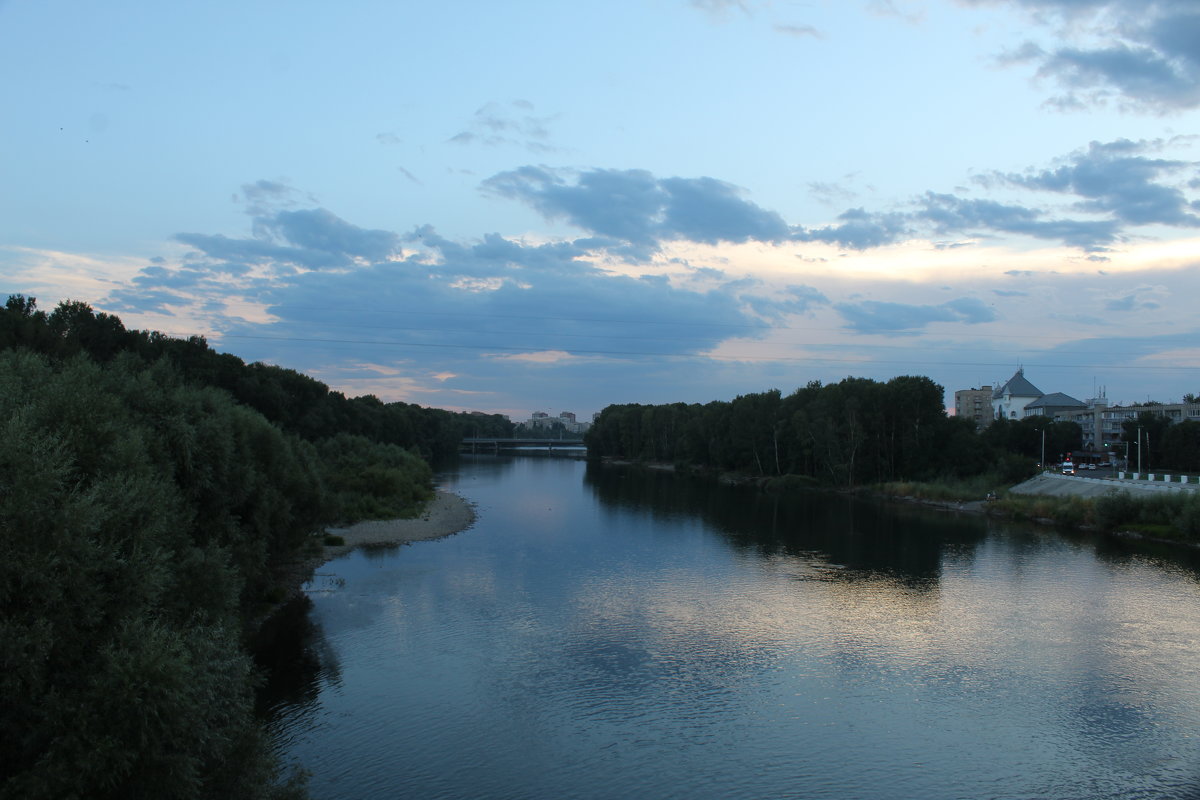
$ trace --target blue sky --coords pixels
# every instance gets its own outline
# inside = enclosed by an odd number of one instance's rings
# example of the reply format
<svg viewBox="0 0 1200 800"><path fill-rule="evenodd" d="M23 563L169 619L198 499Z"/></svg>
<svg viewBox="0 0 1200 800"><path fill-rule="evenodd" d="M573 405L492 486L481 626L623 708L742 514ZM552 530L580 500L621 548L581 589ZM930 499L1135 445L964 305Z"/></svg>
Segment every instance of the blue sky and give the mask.
<svg viewBox="0 0 1200 800"><path fill-rule="evenodd" d="M208 2L201 4L0 0L0 277L7 292L35 296L45 309L68 297L120 315L128 326L207 336L218 349L304 371L350 394L513 415L571 410L583 417L613 402L699 402L856 376L929 375L949 391L1007 379L1020 365L1039 388L1086 398L1101 386L1116 403L1200 393L1200 44L1200 9L1193 0L943 0L544 2Z"/></svg>

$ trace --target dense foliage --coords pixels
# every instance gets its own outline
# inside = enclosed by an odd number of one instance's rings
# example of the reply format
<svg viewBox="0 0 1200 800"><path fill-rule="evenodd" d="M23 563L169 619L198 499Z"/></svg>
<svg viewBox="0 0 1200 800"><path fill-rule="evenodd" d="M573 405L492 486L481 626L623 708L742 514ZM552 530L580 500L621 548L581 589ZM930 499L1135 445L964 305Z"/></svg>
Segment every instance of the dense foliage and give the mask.
<svg viewBox="0 0 1200 800"><path fill-rule="evenodd" d="M432 472L426 460L454 452L465 428L505 436L512 428L504 417L460 414L364 397L350 399L299 373L214 352L201 337L182 339L126 329L118 318L69 302L46 314L29 299L14 295L0 313L0 534L6 557L0 565L0 752L0 798L250 798L304 794L300 787L279 784L270 750L252 710L255 673L242 640L252 612L276 593L272 573L327 522L412 514L430 493Z"/></svg>
<svg viewBox="0 0 1200 800"><path fill-rule="evenodd" d="M5 700L0 722L0 795L20 798L261 797L276 794L272 763L252 712L253 666L241 647L241 609L267 583L270 560L293 547L319 519L321 490L314 449L212 388L186 386L166 363L147 367L135 358L118 356L104 368L81 355L58 364L39 354L11 349L0 353L0 531L6 555L0 562L0 694Z"/></svg>
<svg viewBox="0 0 1200 800"><path fill-rule="evenodd" d="M1141 411L1136 418L1124 420L1122 424L1122 440L1127 446L1130 468L1147 472L1160 472L1167 469L1185 472L1200 472L1200 422L1187 420L1174 424L1165 416L1149 411Z"/></svg>
<svg viewBox="0 0 1200 800"><path fill-rule="evenodd" d="M224 390L283 429L311 441L343 434L355 434L377 442L416 450L425 459L434 461L455 453L465 433L487 437L510 437L513 424L503 415L458 413L399 402L385 403L372 396L348 398L317 380L290 369L259 363L246 364L234 355L215 352L203 337L175 338L155 332L127 330L118 317L93 311L86 303L63 302L50 314L37 309L34 299L11 295L0 313L0 350L21 346L58 359L82 353L103 364L122 354L132 354L147 362L165 359L174 365L187 381Z"/></svg>
<svg viewBox="0 0 1200 800"><path fill-rule="evenodd" d="M1005 466L1005 457L989 448L975 432L973 423L946 416L942 388L924 376L901 376L884 383L862 378L848 378L836 384L811 383L784 398L778 390L740 396L730 402L716 401L703 405L619 405L606 408L586 436L590 455L676 463L762 476L789 475L807 476L827 484L849 486L903 479L919 480L942 476L973 475ZM1021 478L1033 466L1019 457L1013 468Z"/></svg>

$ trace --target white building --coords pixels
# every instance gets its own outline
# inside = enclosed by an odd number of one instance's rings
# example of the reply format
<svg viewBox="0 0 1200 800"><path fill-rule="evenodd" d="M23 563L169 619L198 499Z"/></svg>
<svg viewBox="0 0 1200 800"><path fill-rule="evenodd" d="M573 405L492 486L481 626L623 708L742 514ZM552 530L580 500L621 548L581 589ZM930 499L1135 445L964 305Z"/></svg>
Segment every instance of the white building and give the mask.
<svg viewBox="0 0 1200 800"><path fill-rule="evenodd" d="M993 419L1019 419L1025 416L1025 408L1031 403L1043 397L1044 393L1026 379L1022 367L1006 382L995 390L992 397Z"/></svg>

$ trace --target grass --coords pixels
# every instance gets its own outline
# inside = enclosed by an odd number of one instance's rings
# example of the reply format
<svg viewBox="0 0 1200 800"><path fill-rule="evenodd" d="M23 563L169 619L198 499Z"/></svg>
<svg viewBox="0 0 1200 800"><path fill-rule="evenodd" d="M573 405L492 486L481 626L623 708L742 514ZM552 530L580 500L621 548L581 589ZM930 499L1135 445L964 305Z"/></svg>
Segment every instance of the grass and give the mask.
<svg viewBox="0 0 1200 800"><path fill-rule="evenodd" d="M988 473L982 475L958 479L942 479L937 481L923 482L902 481L886 483L877 487L880 492L889 497L907 497L940 502L965 502L985 499L989 493L1000 494L1008 489L995 474Z"/></svg>

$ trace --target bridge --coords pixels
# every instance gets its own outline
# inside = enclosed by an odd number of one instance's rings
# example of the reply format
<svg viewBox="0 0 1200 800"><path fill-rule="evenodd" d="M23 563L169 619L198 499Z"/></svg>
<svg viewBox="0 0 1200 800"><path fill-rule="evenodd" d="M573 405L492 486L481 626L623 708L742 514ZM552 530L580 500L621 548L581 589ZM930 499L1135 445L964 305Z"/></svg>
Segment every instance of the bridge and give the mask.
<svg viewBox="0 0 1200 800"><path fill-rule="evenodd" d="M498 453L502 451L522 450L563 451L570 451L581 452L586 450L586 446L582 440L540 438L501 438L465 437L460 444L460 452L482 453Z"/></svg>

